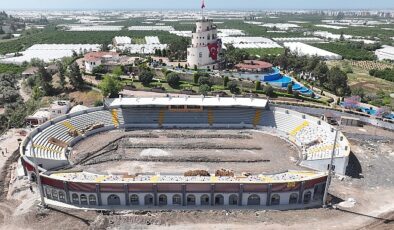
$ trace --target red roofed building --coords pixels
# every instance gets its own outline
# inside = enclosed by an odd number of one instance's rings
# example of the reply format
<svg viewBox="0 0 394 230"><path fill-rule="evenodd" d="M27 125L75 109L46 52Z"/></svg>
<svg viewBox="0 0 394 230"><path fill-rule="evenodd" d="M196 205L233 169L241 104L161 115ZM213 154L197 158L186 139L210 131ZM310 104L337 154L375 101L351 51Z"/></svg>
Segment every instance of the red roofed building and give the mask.
<svg viewBox="0 0 394 230"><path fill-rule="evenodd" d="M272 69L273 65L270 63L262 61L252 60L244 60L243 62L238 64L234 67L240 71L255 72L268 72Z"/></svg>
<svg viewBox="0 0 394 230"><path fill-rule="evenodd" d="M94 69L95 68L99 66L109 62L113 62L119 60L119 54L115 52L93 52L85 54L84 58L85 72L90 73L92 73Z"/></svg>

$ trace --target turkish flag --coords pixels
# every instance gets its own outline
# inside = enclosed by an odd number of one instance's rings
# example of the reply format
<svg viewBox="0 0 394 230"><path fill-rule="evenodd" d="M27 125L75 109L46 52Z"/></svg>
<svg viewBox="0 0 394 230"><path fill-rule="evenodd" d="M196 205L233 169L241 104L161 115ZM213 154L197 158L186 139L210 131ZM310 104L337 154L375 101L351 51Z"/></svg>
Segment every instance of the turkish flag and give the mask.
<svg viewBox="0 0 394 230"><path fill-rule="evenodd" d="M218 52L218 44L216 43L211 43L213 44L208 44L208 48L209 50L210 56L213 60L217 60Z"/></svg>

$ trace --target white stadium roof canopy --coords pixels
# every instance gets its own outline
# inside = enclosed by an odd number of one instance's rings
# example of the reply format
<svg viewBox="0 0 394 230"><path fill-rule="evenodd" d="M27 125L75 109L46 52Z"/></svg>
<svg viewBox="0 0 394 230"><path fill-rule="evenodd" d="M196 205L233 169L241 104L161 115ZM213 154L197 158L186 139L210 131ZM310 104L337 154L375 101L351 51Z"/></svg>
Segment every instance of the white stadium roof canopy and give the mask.
<svg viewBox="0 0 394 230"><path fill-rule="evenodd" d="M248 107L265 108L268 102L267 100L263 99L247 98L215 97L158 97L142 98L136 97L134 98L119 98L115 99L110 103L109 107L128 106L164 106L177 105L200 106L206 106L210 107L214 106L231 107L233 106Z"/></svg>

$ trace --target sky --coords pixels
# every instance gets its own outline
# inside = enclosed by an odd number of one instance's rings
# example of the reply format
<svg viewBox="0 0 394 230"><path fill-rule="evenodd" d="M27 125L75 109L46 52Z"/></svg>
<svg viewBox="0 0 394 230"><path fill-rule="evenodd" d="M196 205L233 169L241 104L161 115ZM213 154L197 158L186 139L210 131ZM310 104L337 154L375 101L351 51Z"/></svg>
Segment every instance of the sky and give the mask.
<svg viewBox="0 0 394 230"><path fill-rule="evenodd" d="M0 9L199 9L202 0L1 0ZM207 9L263 9L348 9L394 9L394 0L205 0Z"/></svg>

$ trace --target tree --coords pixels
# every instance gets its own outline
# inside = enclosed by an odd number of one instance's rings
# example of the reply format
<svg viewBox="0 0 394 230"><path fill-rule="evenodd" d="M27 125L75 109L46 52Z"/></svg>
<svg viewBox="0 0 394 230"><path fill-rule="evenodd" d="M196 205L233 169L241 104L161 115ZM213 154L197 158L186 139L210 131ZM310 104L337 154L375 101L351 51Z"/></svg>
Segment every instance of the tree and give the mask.
<svg viewBox="0 0 394 230"><path fill-rule="evenodd" d="M344 36L344 32L342 30L340 34L340 39L338 40L343 41L345 40Z"/></svg>
<svg viewBox="0 0 394 230"><path fill-rule="evenodd" d="M70 83L74 88L78 90L82 89L84 85L84 81L82 77L82 75L80 71L79 66L76 62L75 62L71 64L70 67L69 77Z"/></svg>
<svg viewBox="0 0 394 230"><path fill-rule="evenodd" d="M173 88L179 88L180 82L180 77L177 73L173 72L169 73L166 77L167 83Z"/></svg>
<svg viewBox="0 0 394 230"><path fill-rule="evenodd" d="M140 75L139 78L139 79L144 86L149 86L149 84L153 81L154 75L152 72L153 71L147 70L143 70Z"/></svg>
<svg viewBox="0 0 394 230"><path fill-rule="evenodd" d="M223 82L223 86L226 87L228 86L229 78L228 76L225 76Z"/></svg>
<svg viewBox="0 0 394 230"><path fill-rule="evenodd" d="M66 84L65 73L65 69L63 63L61 61L57 61L56 64L58 70L59 80L59 84L62 90L63 89L64 89Z"/></svg>
<svg viewBox="0 0 394 230"><path fill-rule="evenodd" d="M116 67L112 70L112 74L114 74L116 76L121 76L124 72L122 66L118 66Z"/></svg>
<svg viewBox="0 0 394 230"><path fill-rule="evenodd" d="M292 93L295 98L300 98L300 92L299 91L295 91L293 92Z"/></svg>
<svg viewBox="0 0 394 230"><path fill-rule="evenodd" d="M351 90L351 95L354 96L358 96L362 99L360 100L363 100L365 96L365 92L363 88L359 87L355 88Z"/></svg>
<svg viewBox="0 0 394 230"><path fill-rule="evenodd" d="M103 79L99 85L99 87L102 91L102 92L105 97L109 96L111 98L117 97L119 93L123 88L123 86L121 82L118 78L117 76L113 76L108 74L109 75L105 75Z"/></svg>
<svg viewBox="0 0 394 230"><path fill-rule="evenodd" d="M199 77L198 82L199 85L203 85L205 84L211 86L213 85L210 78L209 77L204 75L204 76Z"/></svg>
<svg viewBox="0 0 394 230"><path fill-rule="evenodd" d="M95 75L103 74L105 73L105 69L103 65L99 65L99 66L94 67L92 71L92 74Z"/></svg>
<svg viewBox="0 0 394 230"><path fill-rule="evenodd" d="M104 42L101 46L101 50L104 51L109 51L109 47L108 49L109 43L108 42Z"/></svg>
<svg viewBox="0 0 394 230"><path fill-rule="evenodd" d="M30 66L37 67L43 66L45 65L44 61L38 58L32 58L30 61Z"/></svg>
<svg viewBox="0 0 394 230"><path fill-rule="evenodd" d="M342 96L349 95L350 93L350 88L348 85L347 81L348 79L346 74L342 71L341 71L339 67L333 67L328 71L327 76L327 82L325 85L326 87L337 95Z"/></svg>
<svg viewBox="0 0 394 230"><path fill-rule="evenodd" d="M240 93L240 89L238 87L237 83L234 81L233 81L229 83L228 87L231 93L234 94L238 94Z"/></svg>
<svg viewBox="0 0 394 230"><path fill-rule="evenodd" d="M52 77L46 70L44 66L40 66L38 71L38 75L41 89L42 90L44 95L50 95L53 91L52 81Z"/></svg>
<svg viewBox="0 0 394 230"><path fill-rule="evenodd" d="M289 83L287 86L287 93L289 94L293 94L293 83Z"/></svg>
<svg viewBox="0 0 394 230"><path fill-rule="evenodd" d="M206 95L211 91L211 87L209 85L205 84L201 85L200 84L199 91L202 95Z"/></svg>
<svg viewBox="0 0 394 230"><path fill-rule="evenodd" d="M200 77L200 74L199 73L195 73L193 76L193 82L194 84L198 84L198 81Z"/></svg>
<svg viewBox="0 0 394 230"><path fill-rule="evenodd" d="M318 81L319 81L319 85L322 86L327 82L327 74L329 70L327 65L323 62L320 62L315 68L313 71L313 74Z"/></svg>
<svg viewBox="0 0 394 230"><path fill-rule="evenodd" d="M43 94L40 88L41 87L35 86L34 85L32 92L32 98L35 100L37 100L43 96Z"/></svg>
<svg viewBox="0 0 394 230"><path fill-rule="evenodd" d="M275 95L273 87L271 85L267 85L264 87L264 91L267 96L271 97Z"/></svg>

